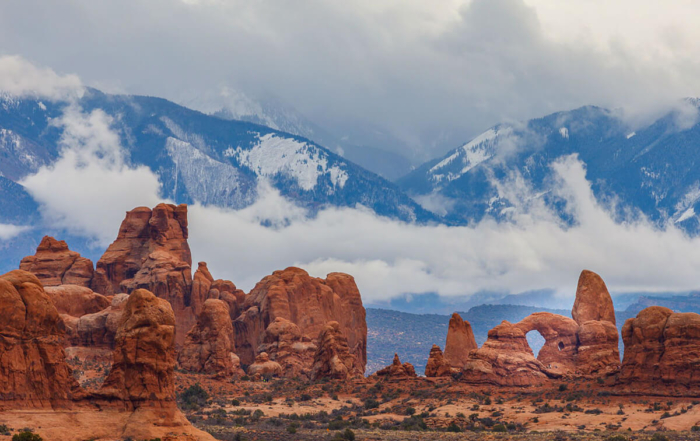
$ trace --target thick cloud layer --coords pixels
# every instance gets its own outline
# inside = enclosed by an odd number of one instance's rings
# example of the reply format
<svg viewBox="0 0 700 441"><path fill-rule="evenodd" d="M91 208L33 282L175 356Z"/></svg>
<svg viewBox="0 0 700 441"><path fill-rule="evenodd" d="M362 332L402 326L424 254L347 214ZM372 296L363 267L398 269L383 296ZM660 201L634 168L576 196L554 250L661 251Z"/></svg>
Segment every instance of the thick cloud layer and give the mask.
<svg viewBox="0 0 700 441"><path fill-rule="evenodd" d="M359 121L394 132L413 146L415 159L432 156L501 121L526 119L587 104L615 107L625 106L630 113L643 115L681 97L700 95L700 3L683 0L651 1L450 0L437 2L418 0L361 0L352 2L212 0L136 0L47 2L38 0L0 3L0 52L20 55L63 72L77 72L87 84L111 90L179 98L234 88L255 96L276 96L321 123L347 132Z"/></svg>

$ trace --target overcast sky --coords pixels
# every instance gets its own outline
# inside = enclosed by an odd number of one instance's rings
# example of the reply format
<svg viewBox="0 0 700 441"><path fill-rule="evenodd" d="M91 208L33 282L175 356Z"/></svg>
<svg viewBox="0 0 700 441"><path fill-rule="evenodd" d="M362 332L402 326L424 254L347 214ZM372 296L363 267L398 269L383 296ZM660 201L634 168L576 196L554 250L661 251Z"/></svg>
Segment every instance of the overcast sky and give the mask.
<svg viewBox="0 0 700 441"><path fill-rule="evenodd" d="M113 1L71 0L63 1L25 0L0 2L0 54L21 56L63 74L76 73L85 83L108 91L147 94L178 99L184 93L211 93L227 86L257 97L273 96L297 108L312 120L333 128L366 122L393 132L426 157L433 155L430 144L442 135L472 136L500 121L525 119L586 104L620 107L645 115L680 97L700 95L700 2L689 0L621 0L617 1L505 0L354 0L350 2L303 0L125 0Z"/></svg>

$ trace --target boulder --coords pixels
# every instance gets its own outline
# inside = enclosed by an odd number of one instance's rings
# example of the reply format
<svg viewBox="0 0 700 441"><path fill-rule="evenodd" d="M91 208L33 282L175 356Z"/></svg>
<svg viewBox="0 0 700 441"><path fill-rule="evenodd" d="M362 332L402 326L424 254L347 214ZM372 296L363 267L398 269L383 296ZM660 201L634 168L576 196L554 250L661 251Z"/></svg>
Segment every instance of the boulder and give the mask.
<svg viewBox="0 0 700 441"><path fill-rule="evenodd" d="M622 336L625 347L624 356L618 382L642 391L653 389L659 392L667 390L675 392L687 393L700 387L700 375L698 369L700 365L700 315L693 313L675 313L668 308L653 306L640 311L636 317L627 320L622 329Z"/></svg>
<svg viewBox="0 0 700 441"><path fill-rule="evenodd" d="M479 349L475 340L471 325L468 321L462 319L460 315L454 312L449 322L444 354L445 359L449 362L452 367L461 368L465 366L469 358L469 353L473 350Z"/></svg>
<svg viewBox="0 0 700 441"><path fill-rule="evenodd" d="M221 300L209 299L204 302L203 307L196 324L188 333L183 347L178 356L178 361L181 368L192 372L214 374L220 377L228 377L239 373L234 367L234 359L235 351L233 327L227 304Z"/></svg>
<svg viewBox="0 0 700 441"><path fill-rule="evenodd" d="M310 277L306 271L293 267L275 272L258 283L245 299L241 314L234 323L236 335L237 352L244 364L252 363L263 340L264 333L269 325L279 317L295 324L300 329L301 335L315 342L328 322L335 321L339 323L339 329L347 338L351 354L355 356L355 368L363 374L366 362L367 327L365 317L365 312L359 292L352 277L341 273L331 273L324 279Z"/></svg>
<svg viewBox="0 0 700 441"><path fill-rule="evenodd" d="M559 378L555 372L549 372L543 364L535 358L531 349L528 344L523 330L507 321L503 321L501 324L489 331L487 340L481 348L470 353L469 361L465 365L461 379L469 383L524 387L541 385L550 378Z"/></svg>
<svg viewBox="0 0 700 441"><path fill-rule="evenodd" d="M83 257L78 253L70 251L66 242L57 240L49 236L44 236L37 249L35 255L23 258L20 264L20 269L34 274L45 287L67 284L90 287L93 279L93 264L91 260Z"/></svg>
<svg viewBox="0 0 700 441"><path fill-rule="evenodd" d="M83 393L66 362L65 352L61 343L64 332L64 325L57 310L37 276L29 272L16 270L0 276L0 358L0 409L41 408L65 408L71 405L73 400L81 398Z"/></svg>
<svg viewBox="0 0 700 441"><path fill-rule="evenodd" d="M375 373L376 376L389 378L394 379L411 378L416 377L415 369L413 365L407 362L405 363L401 363L398 354L395 354L392 364L380 370Z"/></svg>
<svg viewBox="0 0 700 441"><path fill-rule="evenodd" d="M351 354L346 337L340 330L340 326L338 322L333 321L326 324L318 339L318 348L314 356L314 361L310 377L314 380L324 378L343 380L361 375L355 364L355 357Z"/></svg>
<svg viewBox="0 0 700 441"><path fill-rule="evenodd" d="M271 361L268 354L263 352L256 356L254 363L249 366L247 372L249 376L257 379L264 377L283 376L283 371L282 366L278 363L274 361Z"/></svg>
<svg viewBox="0 0 700 441"><path fill-rule="evenodd" d="M117 332L112 368L102 387L97 395L130 410L142 408L163 408L172 409L176 408L174 386L175 348L174 344L175 330L175 318L172 308L168 302L143 289L137 289L131 293L126 302Z"/></svg>
<svg viewBox="0 0 700 441"><path fill-rule="evenodd" d="M602 278L597 274L588 270L583 270L579 278L574 305L572 311L572 318L580 325L588 321L606 321L616 325L615 314L612 299Z"/></svg>
<svg viewBox="0 0 700 441"><path fill-rule="evenodd" d="M65 314L74 317L78 317L99 312L110 306L112 300L105 296L93 292L90 288L76 285L65 284L58 286L49 286L44 289L58 310L59 314Z"/></svg>
<svg viewBox="0 0 700 441"><path fill-rule="evenodd" d="M459 372L459 370L451 367L451 364L444 358L443 353L439 346L433 345L426 365L425 372L425 377L448 377L455 373Z"/></svg>
<svg viewBox="0 0 700 441"><path fill-rule="evenodd" d="M298 326L290 321L278 316L267 328L263 335L263 342L258 349L258 353L266 352L272 360L280 364L283 370L283 376L292 378L295 377L309 377L317 349L317 345L311 341L308 337L304 336ZM345 344L347 347L347 340Z"/></svg>

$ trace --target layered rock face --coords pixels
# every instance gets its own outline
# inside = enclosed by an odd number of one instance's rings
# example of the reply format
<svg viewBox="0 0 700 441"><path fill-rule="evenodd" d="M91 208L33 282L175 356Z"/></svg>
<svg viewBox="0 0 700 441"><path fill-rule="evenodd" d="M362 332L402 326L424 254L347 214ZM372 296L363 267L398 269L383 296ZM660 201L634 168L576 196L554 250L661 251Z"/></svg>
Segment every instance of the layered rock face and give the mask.
<svg viewBox="0 0 700 441"><path fill-rule="evenodd" d="M65 314L74 317L80 317L89 314L96 313L105 309L111 304L111 299L105 296L93 292L90 288L74 285L63 285L59 286L51 286L44 288L47 293L60 314Z"/></svg>
<svg viewBox="0 0 700 441"><path fill-rule="evenodd" d="M468 321L462 320L461 316L455 312L452 316L449 322L444 354L445 359L449 362L452 367L461 368L465 366L468 360L471 351L479 348L475 340L471 325Z"/></svg>
<svg viewBox="0 0 700 441"><path fill-rule="evenodd" d="M83 257L78 253L70 251L65 241L60 241L46 235L40 243L34 256L27 256L20 262L20 269L34 274L45 287L68 284L86 287L90 287L93 279L93 264L91 260Z"/></svg>
<svg viewBox="0 0 700 441"><path fill-rule="evenodd" d="M376 376L389 378L394 379L399 379L412 378L417 376L415 370L414 366L410 363L401 363L398 354L395 354L392 364L380 370L375 373Z"/></svg>
<svg viewBox="0 0 700 441"><path fill-rule="evenodd" d="M136 289L127 299L117 333L112 368L97 396L122 404L127 411L144 407L167 408L175 408L174 378L175 356L174 338L175 334L175 318L172 308L168 302L143 289Z"/></svg>
<svg viewBox="0 0 700 441"><path fill-rule="evenodd" d="M573 372L575 368L575 364L578 347L578 334L579 325L572 319L559 315L546 312L541 312L532 314L514 325L525 334L536 329L546 341L538 354L537 358L548 370L562 374Z"/></svg>
<svg viewBox="0 0 700 441"><path fill-rule="evenodd" d="M504 320L501 324L489 331L487 340L481 348L471 352L469 360L463 370L462 380L472 383L489 384L500 386L531 386L540 385L549 378L556 378L556 374L548 371L544 365L534 357L533 353L527 342L525 334L520 328Z"/></svg>
<svg viewBox="0 0 700 441"><path fill-rule="evenodd" d="M644 390L651 388L666 388L681 392L700 386L700 326L700 315L693 313L675 313L667 308L655 306L644 309L634 318L627 320L622 329L622 336L625 346L625 351L619 378L620 383L631 385L637 389Z"/></svg>
<svg viewBox="0 0 700 441"><path fill-rule="evenodd" d="M53 408L69 406L74 399L80 398L82 392L77 382L72 376L65 359L65 353L61 342L64 332L64 326L58 312L36 276L28 272L17 270L0 276L0 358L0 408Z"/></svg>
<svg viewBox="0 0 700 441"><path fill-rule="evenodd" d="M216 374L221 377L228 377L238 373L234 363L236 358L235 351L233 326L227 304L221 300L209 299L204 302L202 311L199 316L196 324L188 333L183 347L178 356L178 361L181 368L193 372Z"/></svg>
<svg viewBox="0 0 700 441"><path fill-rule="evenodd" d="M109 247L97 263L92 286L94 291L106 295L121 293L130 293L137 289L145 289L170 302L178 320L177 339L178 344L184 343L186 333L196 323L196 314L190 311L192 279L191 268L191 255L188 243L187 205L158 204L153 210L145 207L140 207L128 212L120 228L117 238Z"/></svg>
<svg viewBox="0 0 700 441"><path fill-rule="evenodd" d="M459 372L457 368L452 368L451 364L444 358L443 353L439 346L433 345L430 352L429 358L426 365L425 372L425 377L449 377L455 372Z"/></svg>
<svg viewBox="0 0 700 441"><path fill-rule="evenodd" d="M366 361L366 350L367 328L361 297L353 278L347 274L331 273L324 279L310 277L306 271L294 267L275 272L258 283L245 300L241 315L234 323L238 353L243 363L248 364L253 361L263 340L264 331L278 318L282 318L297 325L302 335L312 341L316 340L328 322L337 321L341 332L346 336L351 354L355 356L355 368L363 374Z"/></svg>
<svg viewBox="0 0 700 441"><path fill-rule="evenodd" d="M333 321L326 324L326 326L319 336L318 348L314 356L314 361L311 373L311 378L315 380L322 378L340 379L340 380L363 375L356 367L355 358L350 352L347 339L341 331L339 322Z"/></svg>
<svg viewBox="0 0 700 441"><path fill-rule="evenodd" d="M579 343L575 363L576 374L585 376L594 375L607 375L618 371L620 366L620 360L618 344L619 340L613 304L612 299L603 280L599 275L585 269L581 274L578 283L575 302L572 311L572 316L579 326L577 333Z"/></svg>
<svg viewBox="0 0 700 441"><path fill-rule="evenodd" d="M290 321L278 316L267 328L263 334L263 342L258 349L258 353L264 352L268 354L270 359L278 363L282 366L284 376L290 378L299 376L306 377L310 376L310 370L314 362L314 357L318 348L316 344L307 337L302 334L298 326ZM347 348L347 339L344 344Z"/></svg>
<svg viewBox="0 0 700 441"><path fill-rule="evenodd" d="M66 346L80 347L84 347L92 349L107 349L112 350L115 346L116 335L121 319L124 308L129 297L127 294L118 294L113 296L108 307L99 311L94 313L90 313L77 317L67 314L61 316L64 321L66 328Z"/></svg>

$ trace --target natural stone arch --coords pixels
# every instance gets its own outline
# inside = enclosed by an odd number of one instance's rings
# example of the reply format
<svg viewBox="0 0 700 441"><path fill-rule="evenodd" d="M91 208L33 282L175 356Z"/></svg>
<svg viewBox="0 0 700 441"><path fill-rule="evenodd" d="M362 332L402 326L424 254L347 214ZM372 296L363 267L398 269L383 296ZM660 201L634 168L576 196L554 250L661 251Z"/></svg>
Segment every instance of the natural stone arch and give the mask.
<svg viewBox="0 0 700 441"><path fill-rule="evenodd" d="M574 373L578 342L577 338L578 324L572 319L559 315L546 312L539 312L530 315L515 325L526 334L533 330L539 332L546 341L538 354L537 359L549 370L561 374Z"/></svg>

